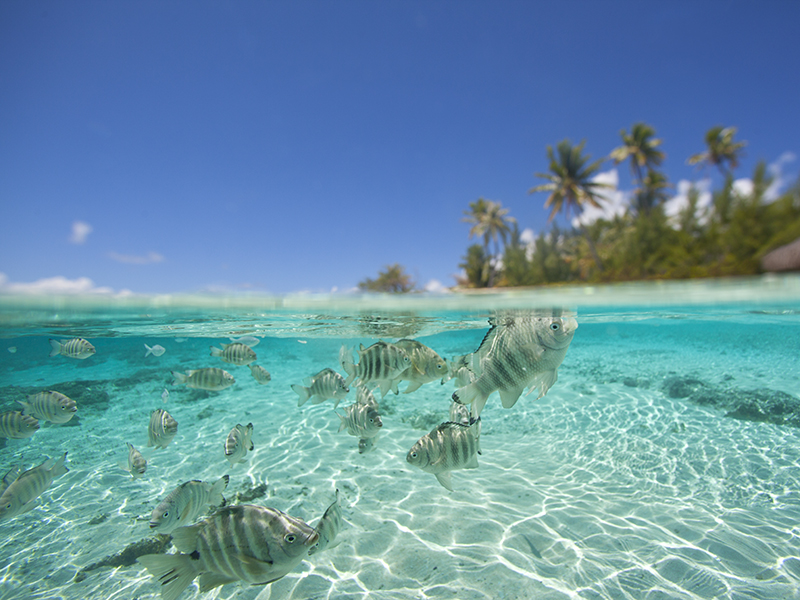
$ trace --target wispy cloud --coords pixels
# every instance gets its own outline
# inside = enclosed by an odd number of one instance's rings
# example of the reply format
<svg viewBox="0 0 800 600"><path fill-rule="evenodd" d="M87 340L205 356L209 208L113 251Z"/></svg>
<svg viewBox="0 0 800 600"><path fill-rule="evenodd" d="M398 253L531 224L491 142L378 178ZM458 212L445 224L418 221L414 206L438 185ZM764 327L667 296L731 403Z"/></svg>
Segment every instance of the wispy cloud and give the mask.
<svg viewBox="0 0 800 600"><path fill-rule="evenodd" d="M127 296L131 294L130 290L124 290L117 292L108 287L96 286L90 278L82 277L75 279L71 279L61 276L40 279L32 282L10 282L6 274L0 272L0 293L7 294L30 294L34 295L55 294L93 294Z"/></svg>
<svg viewBox="0 0 800 600"><path fill-rule="evenodd" d="M83 221L74 221L72 224L71 234L69 238L70 243L78 245L84 244L88 236L93 230L91 225Z"/></svg>
<svg viewBox="0 0 800 600"><path fill-rule="evenodd" d="M108 255L111 259L122 263L140 265L159 263L164 261L163 255L150 251L145 256L129 255L125 255L114 252L110 252Z"/></svg>

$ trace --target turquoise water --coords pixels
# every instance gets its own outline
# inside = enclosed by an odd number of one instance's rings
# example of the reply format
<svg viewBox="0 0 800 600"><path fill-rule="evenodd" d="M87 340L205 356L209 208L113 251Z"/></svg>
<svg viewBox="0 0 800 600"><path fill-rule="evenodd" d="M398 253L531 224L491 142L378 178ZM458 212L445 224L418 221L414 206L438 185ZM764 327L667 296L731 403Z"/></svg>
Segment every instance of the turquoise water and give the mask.
<svg viewBox="0 0 800 600"><path fill-rule="evenodd" d="M99 564L150 536L148 522L153 508L175 485L194 478L212 482L229 473L226 499L278 508L314 525L339 490L345 523L335 546L309 557L285 577L268 586L227 585L202 594L193 583L179 598L296 599L348 598L377 599L757 598L767 600L800 598L800 279L789 277L730 282L578 288L490 295L393 298L330 296L254 297L0 298L0 378L3 411L28 394L55 388L77 401L78 415L65 425L44 423L31 439L0 441L0 475L22 461L27 469L67 450L69 473L57 478L31 511L0 524L0 599L160 598L157 583L128 555ZM331 402L300 407L290 386L328 366L341 373L339 347L412 336L448 358L475 350L489 327L486 319L498 310L555 307L571 310L580 324L552 389L539 401L528 395L507 411L494 393L483 411L479 469L453 471L453 493L404 460L411 445L447 417L454 384L427 383L411 394L379 398L384 427L373 451L359 455L357 439L341 431ZM209 357L209 347L242 335L258 336L257 361L273 375L269 384L259 385L247 369ZM171 370L223 367L236 377L236 384L218 393L172 385ZM231 467L223 455L224 438L235 424L254 423L254 448L246 463ZM146 449L149 413L163 407L179 422L178 435L165 450ZM67 339L78 336L91 340L98 352L86 360L50 356L48 338ZM127 461L126 441L143 451L149 463L144 477L134 480L118 466ZM145 356L144 344L164 346L163 356ZM338 411L356 399L353 389Z"/></svg>

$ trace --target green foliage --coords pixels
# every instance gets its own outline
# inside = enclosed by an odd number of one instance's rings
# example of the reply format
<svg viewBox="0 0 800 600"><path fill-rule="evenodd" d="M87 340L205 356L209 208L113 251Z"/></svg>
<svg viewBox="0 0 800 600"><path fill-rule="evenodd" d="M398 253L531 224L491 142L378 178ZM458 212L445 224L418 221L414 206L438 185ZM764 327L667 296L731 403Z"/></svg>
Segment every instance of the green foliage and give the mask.
<svg viewBox="0 0 800 600"><path fill-rule="evenodd" d="M723 175L730 176L738 166L738 162L747 143L746 141L734 142L733 137L736 133L737 129L733 127L714 126L706 132L705 141L708 150L689 157L688 164L697 164L705 166L717 166Z"/></svg>
<svg viewBox="0 0 800 600"><path fill-rule="evenodd" d="M480 197L477 201L470 203L470 211L464 211L465 216L461 220L474 224L470 230L470 236L482 237L484 243L483 250L486 260L484 267L488 269L488 286L493 286L495 275L494 263L496 259L500 255L498 238L505 244L510 231L509 225L517 223L514 218L506 216L510 209L502 208L502 202L488 201ZM495 252L491 255L489 248L491 240L494 242Z"/></svg>
<svg viewBox="0 0 800 600"><path fill-rule="evenodd" d="M487 287L489 283L489 274L490 264L489 259L483 248L480 244L472 244L467 250L467 254L459 265L466 273L466 283L469 287L482 288Z"/></svg>
<svg viewBox="0 0 800 600"><path fill-rule="evenodd" d="M409 275L405 272L405 268L396 262L395 264L387 266L379 272L378 276L375 280L368 278L358 283L358 288L363 291L387 293L407 293L414 289L415 284Z"/></svg>

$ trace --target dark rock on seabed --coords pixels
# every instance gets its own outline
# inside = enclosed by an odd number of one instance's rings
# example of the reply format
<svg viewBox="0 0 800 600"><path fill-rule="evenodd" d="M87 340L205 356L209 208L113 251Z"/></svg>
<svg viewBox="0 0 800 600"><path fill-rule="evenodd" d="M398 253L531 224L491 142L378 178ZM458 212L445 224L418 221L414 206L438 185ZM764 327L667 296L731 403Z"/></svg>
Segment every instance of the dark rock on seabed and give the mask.
<svg viewBox="0 0 800 600"><path fill-rule="evenodd" d="M84 580L87 576L87 572L103 567L111 567L130 566L134 564L139 556L147 554L164 554L171 543L172 537L169 535L159 534L154 537L146 538L131 544L121 551L113 555L110 555L101 560L86 567L77 572L73 582L79 582Z"/></svg>

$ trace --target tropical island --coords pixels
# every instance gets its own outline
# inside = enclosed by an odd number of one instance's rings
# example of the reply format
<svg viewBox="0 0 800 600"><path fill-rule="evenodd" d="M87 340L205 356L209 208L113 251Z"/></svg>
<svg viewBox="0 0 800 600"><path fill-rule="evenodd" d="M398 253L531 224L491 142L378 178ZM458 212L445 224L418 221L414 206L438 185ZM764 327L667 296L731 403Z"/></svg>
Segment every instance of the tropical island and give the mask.
<svg viewBox="0 0 800 600"><path fill-rule="evenodd" d="M777 197L770 193L773 180L764 161L757 163L748 186L736 185L734 175L747 142L735 140L736 127L714 126L705 135L706 150L687 158L687 162L700 168L718 169L724 178L721 188L711 191L709 202L701 202L701 190L693 183L688 191L686 204L674 215L664 210L672 184L659 168L665 157L654 129L646 123L635 123L629 131L621 130L622 144L605 157L594 161L583 150L585 141L575 144L566 139L547 149L548 171L535 174L545 182L530 189L529 194L547 194L543 205L550 210L550 229L529 240L524 240L516 220L500 202L480 198L470 203L462 220L471 225L469 237L481 240L469 246L459 265L463 272L456 288L486 288L572 284L753 275L768 270L800 269L788 256L798 258L800 242L800 181ZM582 219L587 208L602 209L605 199L602 191L612 186L596 177L607 161L629 164L635 185L627 210L610 218ZM375 279L367 278L357 285L364 291L402 293L413 291L417 286L401 264L387 265ZM554 218L562 212L571 228L559 227Z"/></svg>

